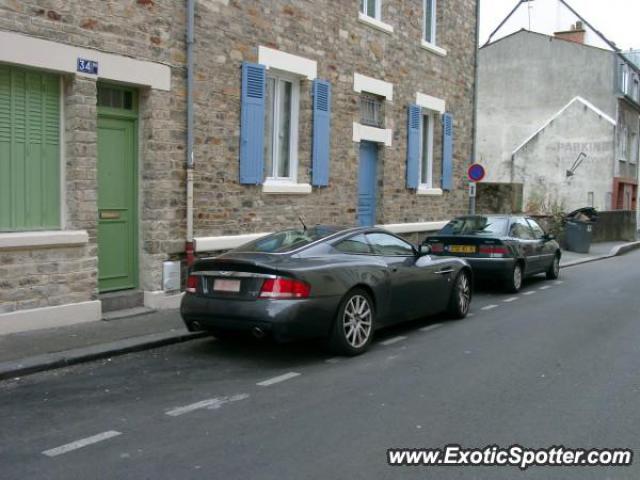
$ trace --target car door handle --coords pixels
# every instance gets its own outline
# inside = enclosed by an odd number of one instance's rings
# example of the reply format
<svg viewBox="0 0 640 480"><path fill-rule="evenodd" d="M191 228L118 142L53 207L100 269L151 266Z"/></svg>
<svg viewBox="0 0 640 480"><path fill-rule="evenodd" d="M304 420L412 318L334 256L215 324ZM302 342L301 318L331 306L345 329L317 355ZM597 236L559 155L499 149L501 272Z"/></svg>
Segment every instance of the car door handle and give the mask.
<svg viewBox="0 0 640 480"><path fill-rule="evenodd" d="M397 272L398 270L398 268L396 267L392 267L391 270L393 272Z"/></svg>
<svg viewBox="0 0 640 480"><path fill-rule="evenodd" d="M442 269L444 270L440 270L433 273L437 274L444 275L448 274L453 273L454 270L452 269Z"/></svg>

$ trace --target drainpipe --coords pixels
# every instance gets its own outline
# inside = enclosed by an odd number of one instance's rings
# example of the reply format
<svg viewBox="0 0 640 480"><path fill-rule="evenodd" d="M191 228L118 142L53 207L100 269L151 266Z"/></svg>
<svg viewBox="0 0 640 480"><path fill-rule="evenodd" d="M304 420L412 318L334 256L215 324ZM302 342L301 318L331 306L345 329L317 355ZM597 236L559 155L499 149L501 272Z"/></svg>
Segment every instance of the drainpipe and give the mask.
<svg viewBox="0 0 640 480"><path fill-rule="evenodd" d="M480 4L481 0L476 0L476 30L475 47L474 70L473 112L472 127L472 150L471 165L477 162L477 124L478 84L478 80L479 76L478 72L479 56L479 45L480 35L479 30ZM476 197L469 197L469 214L474 215L476 211Z"/></svg>
<svg viewBox="0 0 640 480"><path fill-rule="evenodd" d="M195 0L187 0L187 30L186 34L187 56L187 164L186 194L187 208L186 218L187 226L185 250L187 263L190 267L194 261L193 221L194 217L193 180L194 158L193 146L194 144L194 117L193 94L194 62L194 34L195 12Z"/></svg>

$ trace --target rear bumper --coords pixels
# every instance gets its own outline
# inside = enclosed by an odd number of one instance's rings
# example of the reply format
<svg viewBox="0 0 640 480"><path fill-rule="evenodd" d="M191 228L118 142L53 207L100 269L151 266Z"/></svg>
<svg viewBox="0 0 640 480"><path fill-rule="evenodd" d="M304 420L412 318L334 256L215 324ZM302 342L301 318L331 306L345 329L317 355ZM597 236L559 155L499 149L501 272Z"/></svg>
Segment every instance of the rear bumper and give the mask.
<svg viewBox="0 0 640 480"><path fill-rule="evenodd" d="M260 299L250 300L240 300L218 299L192 294L185 294L181 304L181 316L189 330L220 330L248 332L257 327L280 341L326 336L328 335L341 298L328 297L305 299L279 300Z"/></svg>
<svg viewBox="0 0 640 480"><path fill-rule="evenodd" d="M494 276L510 276L516 261L514 258L465 258L473 270L475 275L483 277Z"/></svg>

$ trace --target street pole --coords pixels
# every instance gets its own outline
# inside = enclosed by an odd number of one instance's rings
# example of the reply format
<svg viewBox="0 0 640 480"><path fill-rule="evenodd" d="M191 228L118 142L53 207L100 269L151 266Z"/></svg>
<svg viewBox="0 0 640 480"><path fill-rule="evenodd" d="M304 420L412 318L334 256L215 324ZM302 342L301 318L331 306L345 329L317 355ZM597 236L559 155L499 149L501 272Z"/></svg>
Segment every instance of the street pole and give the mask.
<svg viewBox="0 0 640 480"><path fill-rule="evenodd" d="M481 0L477 0L476 5L476 28L474 70L473 107L472 132L472 147L471 164L476 163L477 153L477 115L478 93L478 77L479 51L480 31L479 33L480 6ZM469 214L474 215L476 211L476 200L475 195L469 195ZM468 188L468 194L470 193L469 186Z"/></svg>

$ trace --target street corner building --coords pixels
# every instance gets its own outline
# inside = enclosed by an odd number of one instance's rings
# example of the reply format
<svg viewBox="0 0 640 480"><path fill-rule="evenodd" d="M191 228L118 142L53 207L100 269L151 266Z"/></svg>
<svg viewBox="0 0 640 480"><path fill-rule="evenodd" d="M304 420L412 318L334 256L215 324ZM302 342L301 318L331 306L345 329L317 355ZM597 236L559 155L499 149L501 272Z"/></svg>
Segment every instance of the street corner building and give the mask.
<svg viewBox="0 0 640 480"><path fill-rule="evenodd" d="M483 46L479 53L478 84L478 159L487 166L487 182L494 185L499 184L521 185L523 195L515 209L537 210L542 205L562 207L568 211L588 206L603 210L626 210L632 219L640 213L637 209L639 147L640 143L640 71L631 52L620 52L604 38L599 38L580 20L567 30L550 35L521 30Z"/></svg>
<svg viewBox="0 0 640 480"><path fill-rule="evenodd" d="M110 310L144 306L153 309L177 307L188 257L215 254L277 229L307 224L383 225L397 233L413 236L437 229L448 219L468 210L465 173L473 154L477 0L264 1L212 0L149 0L1 3L0 11L0 334L99 319Z"/></svg>

